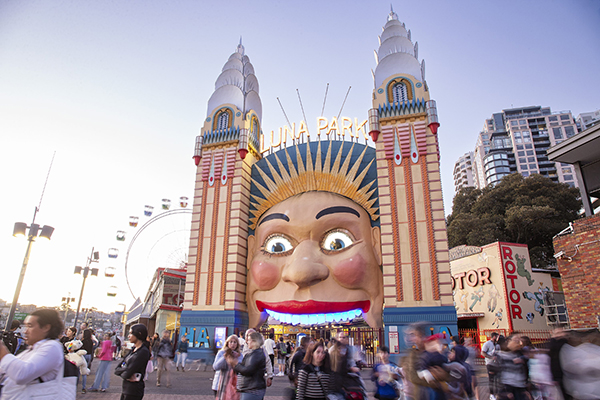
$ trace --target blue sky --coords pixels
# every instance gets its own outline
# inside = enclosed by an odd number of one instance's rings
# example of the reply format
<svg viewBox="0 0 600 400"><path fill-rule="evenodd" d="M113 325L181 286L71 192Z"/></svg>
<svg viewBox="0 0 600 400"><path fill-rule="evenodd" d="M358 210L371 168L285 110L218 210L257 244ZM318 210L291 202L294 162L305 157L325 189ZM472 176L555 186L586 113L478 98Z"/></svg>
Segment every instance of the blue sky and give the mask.
<svg viewBox="0 0 600 400"><path fill-rule="evenodd" d="M212 1L0 1L0 187L0 242L3 258L0 298L11 301L27 241L10 236L15 221L29 222L40 197L52 153L57 153L37 221L57 228L51 242L35 243L20 301L56 306L68 292L77 298L82 279L72 273L74 265L83 265L93 245L102 252L101 268L115 265L120 271L112 281L102 277L88 282L82 306L96 306L107 311L121 308L117 303L132 303L123 279L122 259L108 264L105 251L114 245L114 233L127 225L128 215L141 215L145 204L159 205L162 198L192 197L195 170L192 158L194 140L206 116L206 105L222 67L241 38L259 79L263 111L262 129L270 131L286 124L276 97L280 99L292 123L302 120L296 89L300 91L309 124L320 114L326 83L330 85L324 116L337 115L348 89L352 87L342 115L365 119L371 106L373 55L391 3L384 1ZM394 9L419 43L419 58L426 60L426 77L432 97L437 101L441 126L439 132L444 199L448 215L453 195L452 170L455 159L471 149L486 117L505 108L534 105L551 106L553 111L570 110L575 114L600 109L600 23L600 1L430 1L393 3ZM158 233L141 239L137 251L146 256L161 238ZM118 298L106 298L107 286L119 286Z"/></svg>

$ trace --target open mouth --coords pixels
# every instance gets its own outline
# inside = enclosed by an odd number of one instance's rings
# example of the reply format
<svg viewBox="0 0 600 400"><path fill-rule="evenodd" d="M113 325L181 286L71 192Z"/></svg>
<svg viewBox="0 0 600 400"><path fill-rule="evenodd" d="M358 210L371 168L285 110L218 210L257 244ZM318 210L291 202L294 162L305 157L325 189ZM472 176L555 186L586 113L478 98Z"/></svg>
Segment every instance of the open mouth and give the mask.
<svg viewBox="0 0 600 400"><path fill-rule="evenodd" d="M272 317L283 323L295 324L321 324L331 322L337 322L350 320L360 315L364 312L368 312L370 308L370 304L369 300L349 302L325 302L309 300L310 301L290 301L274 303L268 303L260 301L255 302L260 312L265 311Z"/></svg>

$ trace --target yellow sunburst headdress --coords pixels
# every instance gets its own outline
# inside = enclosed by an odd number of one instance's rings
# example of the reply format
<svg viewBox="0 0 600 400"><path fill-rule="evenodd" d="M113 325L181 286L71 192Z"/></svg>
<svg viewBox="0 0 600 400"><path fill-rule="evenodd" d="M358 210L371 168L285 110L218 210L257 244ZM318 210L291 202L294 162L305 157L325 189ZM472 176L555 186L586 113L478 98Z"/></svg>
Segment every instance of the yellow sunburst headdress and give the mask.
<svg viewBox="0 0 600 400"><path fill-rule="evenodd" d="M250 220L250 229L254 230L261 216L274 205L298 194L311 191L321 191L334 193L349 198L365 209L373 221L378 220L376 165L374 165L375 155L374 149L362 144L352 144L348 151L349 144L342 141L336 142L328 142L327 151L323 162L322 157L321 142L319 141L316 149L311 149L316 143L300 144L295 146L295 163L287 150L284 148L285 158L283 162L278 155L282 151L270 155L257 162L252 168ZM355 147L364 148L360 154L354 152ZM336 155L331 154L337 150L332 148L339 144ZM313 163L313 150L315 159Z"/></svg>

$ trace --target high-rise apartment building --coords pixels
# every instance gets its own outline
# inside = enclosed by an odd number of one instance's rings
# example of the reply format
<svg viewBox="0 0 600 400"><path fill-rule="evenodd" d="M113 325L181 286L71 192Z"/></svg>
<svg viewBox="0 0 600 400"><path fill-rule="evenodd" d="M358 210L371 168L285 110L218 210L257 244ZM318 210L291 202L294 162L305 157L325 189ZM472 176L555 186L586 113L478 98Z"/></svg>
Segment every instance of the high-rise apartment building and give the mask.
<svg viewBox="0 0 600 400"><path fill-rule="evenodd" d="M590 127L595 125L600 122L600 109L592 112L580 113L576 118L576 124L579 132L583 131Z"/></svg>
<svg viewBox="0 0 600 400"><path fill-rule="evenodd" d="M474 186L474 180L472 164L473 158L473 152L468 152L459 158L455 164L453 173L455 190L457 192L464 187L470 187Z"/></svg>
<svg viewBox="0 0 600 400"><path fill-rule="evenodd" d="M577 133L577 127L570 111L552 112L550 107L531 106L519 108L506 109L499 113L495 113L485 121L483 129L478 136L472 162L473 186L480 188L495 184L506 175L517 172L521 173L525 178L535 173L540 174L556 182L563 182L573 186L578 186L572 165L552 162L548 160L546 153L549 147L571 137ZM461 189L455 183L455 190Z"/></svg>

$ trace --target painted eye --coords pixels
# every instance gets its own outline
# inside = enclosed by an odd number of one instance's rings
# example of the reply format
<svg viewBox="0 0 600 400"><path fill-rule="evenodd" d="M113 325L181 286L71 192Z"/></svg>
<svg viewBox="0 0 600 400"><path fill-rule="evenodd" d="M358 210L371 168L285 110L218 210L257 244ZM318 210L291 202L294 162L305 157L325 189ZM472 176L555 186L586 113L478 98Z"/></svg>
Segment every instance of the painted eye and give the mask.
<svg viewBox="0 0 600 400"><path fill-rule="evenodd" d="M338 251L350 246L354 243L353 239L346 233L341 231L334 231L327 234L324 239L322 243L322 249L330 251Z"/></svg>
<svg viewBox="0 0 600 400"><path fill-rule="evenodd" d="M273 235L267 239L264 246L264 250L272 254L280 254L288 251L293 249L291 242L285 237L281 235Z"/></svg>

